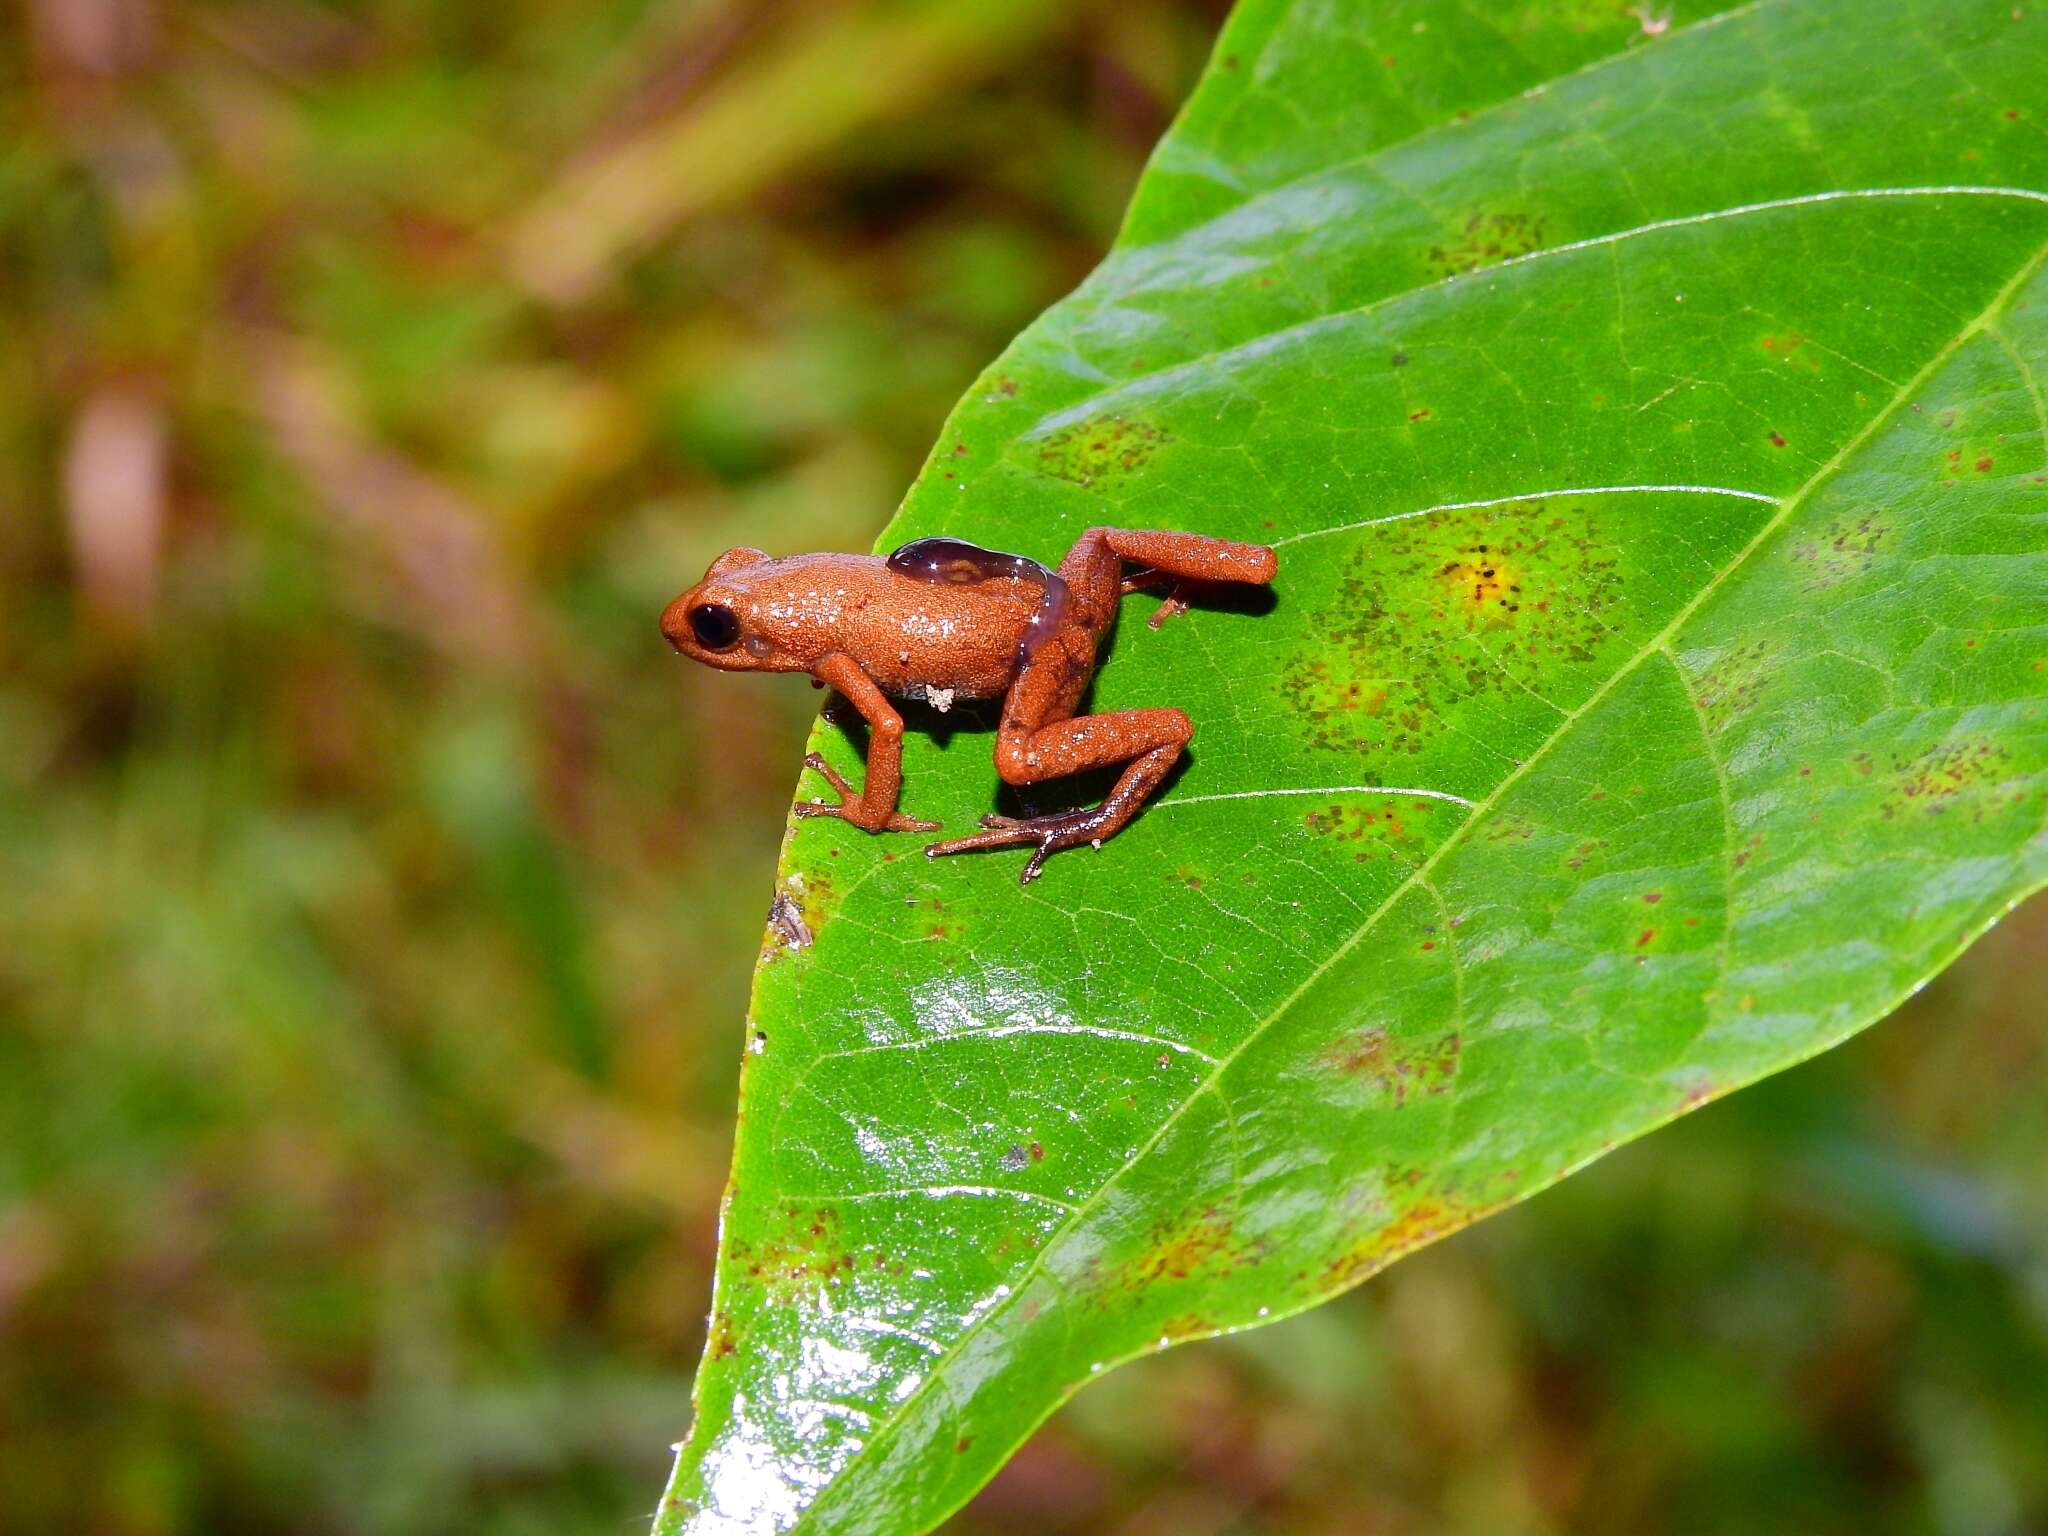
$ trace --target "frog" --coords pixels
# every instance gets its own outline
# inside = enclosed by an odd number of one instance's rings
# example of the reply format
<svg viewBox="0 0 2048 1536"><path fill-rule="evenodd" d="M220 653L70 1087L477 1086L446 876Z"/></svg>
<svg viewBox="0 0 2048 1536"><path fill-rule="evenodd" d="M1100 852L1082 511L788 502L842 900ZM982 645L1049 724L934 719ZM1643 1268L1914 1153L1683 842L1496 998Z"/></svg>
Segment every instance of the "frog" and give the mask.
<svg viewBox="0 0 2048 1536"><path fill-rule="evenodd" d="M1036 880L1051 853L1086 845L1099 848L1128 824L1173 769L1194 735L1191 717L1172 705L1078 714L1126 592L1167 589L1149 624L1155 629L1186 609L1189 591L1221 584L1270 585L1278 569L1271 546L1169 530L1090 527L1055 567L951 537L919 537L884 555L819 552L773 557L752 546L729 549L663 611L660 631L680 655L722 671L804 673L844 698L865 719L869 735L863 784L857 789L816 751L803 759L839 796L798 801L796 816L836 818L868 833L941 831L942 825L901 811L903 719L895 701L921 702L942 713L965 700L1001 700L993 755L999 779L1018 790L1121 764L1121 771L1101 803L1039 815L983 815L977 832L932 842L927 857L1030 846L1020 883Z"/></svg>

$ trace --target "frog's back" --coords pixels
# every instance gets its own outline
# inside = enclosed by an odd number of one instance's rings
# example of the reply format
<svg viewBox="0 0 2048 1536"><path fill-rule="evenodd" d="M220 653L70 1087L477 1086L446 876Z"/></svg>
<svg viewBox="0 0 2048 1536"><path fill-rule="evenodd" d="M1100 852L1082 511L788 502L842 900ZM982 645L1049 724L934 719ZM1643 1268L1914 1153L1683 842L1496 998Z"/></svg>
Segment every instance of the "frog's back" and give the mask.
<svg viewBox="0 0 2048 1536"><path fill-rule="evenodd" d="M990 549L948 537L927 537L902 545L886 558L888 567L921 581L958 588L1001 589L1007 597L1022 592L1034 600L1030 615L1018 637L1014 670L1021 670L1043 643L1056 634L1067 620L1071 605L1068 583L1058 574L1025 556Z"/></svg>
<svg viewBox="0 0 2048 1536"><path fill-rule="evenodd" d="M766 562L747 571L763 614L794 652L817 659L837 651L851 656L885 692L900 698L927 699L943 708L953 700L1002 696L1015 676L1022 642L1044 595L1038 583L996 568L970 572L957 566L943 577L905 568L893 557L803 553Z"/></svg>

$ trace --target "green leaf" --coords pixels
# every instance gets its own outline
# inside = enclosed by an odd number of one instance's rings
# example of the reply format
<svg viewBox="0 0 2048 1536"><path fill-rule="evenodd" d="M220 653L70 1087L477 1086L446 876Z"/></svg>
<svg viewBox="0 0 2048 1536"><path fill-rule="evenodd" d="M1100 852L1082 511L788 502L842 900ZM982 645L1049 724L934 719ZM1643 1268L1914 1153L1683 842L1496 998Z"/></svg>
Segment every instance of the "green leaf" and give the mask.
<svg viewBox="0 0 2048 1536"><path fill-rule="evenodd" d="M1096 705L1180 704L1198 725L1187 771L1100 853L1066 852L1020 891L1017 853L927 862L913 839L797 825L779 879L815 943L770 938L759 974L698 1419L659 1519L663 1532L921 1531L956 1509L1050 1410L1094 1373L1142 1351L1301 1310L1699 1104L1822 1050L1886 1013L2048 874L2048 134L2048 9L2001 0L1785 0L1629 14L1607 0L1249 0L1143 182L1118 247L1082 289L1035 324L970 392L881 544L941 531L1053 561L1086 525L1175 526L1281 546L1276 605L1203 608L1153 634L1127 614ZM906 808L960 829L997 802L988 733L965 729L908 740ZM820 747L851 770L853 746L826 727Z"/></svg>

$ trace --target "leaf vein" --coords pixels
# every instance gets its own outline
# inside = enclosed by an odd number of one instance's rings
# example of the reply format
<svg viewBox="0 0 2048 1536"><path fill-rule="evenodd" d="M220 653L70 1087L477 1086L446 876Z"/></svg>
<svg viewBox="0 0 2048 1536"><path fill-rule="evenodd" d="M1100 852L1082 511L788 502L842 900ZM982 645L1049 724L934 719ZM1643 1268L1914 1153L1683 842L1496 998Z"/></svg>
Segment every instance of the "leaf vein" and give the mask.
<svg viewBox="0 0 2048 1536"><path fill-rule="evenodd" d="M1032 442L1095 416L1104 402L1128 391L1151 393L1195 370L1240 354L1263 354L1294 338L1310 335L1371 314L1396 302L1483 279L1492 280L1503 272L1587 250L1612 247L1650 235L1764 213L1853 201L1943 197L2012 198L2048 206L2048 190L1973 184L1830 189L1670 217L1537 250L1449 277L1435 284L1396 290L1360 304L1314 316L1180 361L1157 371L1095 391L1044 419L1022 442Z"/></svg>
<svg viewBox="0 0 2048 1536"><path fill-rule="evenodd" d="M918 1038L845 1048L822 1054L815 1059L813 1066L845 1058L890 1051L923 1049L953 1041L1008 1037L1016 1035L1081 1035L1155 1045L1212 1062L1216 1060L1212 1055L1186 1043L1140 1031L1076 1023L1052 1023L1033 1021L956 1030Z"/></svg>
<svg viewBox="0 0 2048 1536"><path fill-rule="evenodd" d="M1689 494L1734 497L1775 505L1779 498L1754 490L1682 484L1644 484L1557 488L1532 491L1505 496L1440 503L1431 506L1350 523L1295 533L1272 541L1275 548L1315 539L1447 512L1481 509L1556 498L1635 493Z"/></svg>

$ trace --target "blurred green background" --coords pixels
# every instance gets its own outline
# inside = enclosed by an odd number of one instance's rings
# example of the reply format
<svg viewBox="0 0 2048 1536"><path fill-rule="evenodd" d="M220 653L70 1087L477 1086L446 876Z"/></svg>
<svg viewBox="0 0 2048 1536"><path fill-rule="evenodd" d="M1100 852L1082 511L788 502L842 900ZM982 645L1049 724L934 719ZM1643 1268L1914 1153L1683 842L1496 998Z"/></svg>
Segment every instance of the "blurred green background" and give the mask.
<svg viewBox="0 0 2048 1536"><path fill-rule="evenodd" d="M686 1423L732 1117L743 1007L811 690L684 667L654 632L659 607L726 545L865 548L971 376L1103 250L1148 148L1201 65L1221 0L240 0L23 0L0 29L0 1491L0 1533L637 1532ZM955 1524L970 1533L2048 1532L2048 908L2037 901L1890 1022L1834 1056L1705 1112L1306 1318L1123 1370L1077 1399Z"/></svg>

